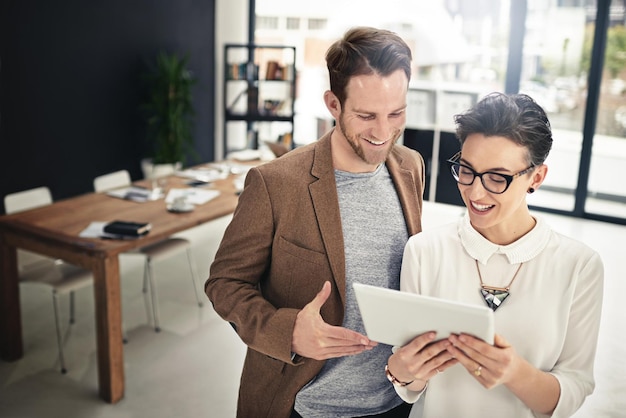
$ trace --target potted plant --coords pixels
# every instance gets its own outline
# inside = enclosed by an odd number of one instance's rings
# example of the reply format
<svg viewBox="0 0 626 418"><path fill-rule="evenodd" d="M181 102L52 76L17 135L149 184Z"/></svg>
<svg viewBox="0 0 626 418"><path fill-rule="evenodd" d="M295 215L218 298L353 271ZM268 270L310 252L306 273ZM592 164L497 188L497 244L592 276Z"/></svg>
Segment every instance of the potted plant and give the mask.
<svg viewBox="0 0 626 418"><path fill-rule="evenodd" d="M147 138L149 142L150 159L142 161L142 166L145 178L152 178L158 172L163 174L181 168L187 156L194 153L192 132L194 111L192 101L191 87L196 83L196 79L187 68L188 60L188 54L180 59L175 53L169 54L162 51L157 55L156 64L143 77L148 85L148 94L147 101L141 105L146 115L147 129ZM156 166L163 164L173 165L171 169Z"/></svg>

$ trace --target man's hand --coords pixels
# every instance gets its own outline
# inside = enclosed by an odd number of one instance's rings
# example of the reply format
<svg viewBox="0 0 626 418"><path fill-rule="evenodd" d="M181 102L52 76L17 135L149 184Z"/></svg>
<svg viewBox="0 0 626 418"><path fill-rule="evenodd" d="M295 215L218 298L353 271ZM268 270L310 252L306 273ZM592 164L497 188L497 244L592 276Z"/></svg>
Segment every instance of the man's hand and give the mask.
<svg viewBox="0 0 626 418"><path fill-rule="evenodd" d="M375 347L377 343L370 340L364 335L342 327L329 325L321 317L320 310L330 295L331 287L330 282L326 281L321 290L312 301L305 306L298 314L295 322L292 340L292 351L301 356L318 360L357 354Z"/></svg>

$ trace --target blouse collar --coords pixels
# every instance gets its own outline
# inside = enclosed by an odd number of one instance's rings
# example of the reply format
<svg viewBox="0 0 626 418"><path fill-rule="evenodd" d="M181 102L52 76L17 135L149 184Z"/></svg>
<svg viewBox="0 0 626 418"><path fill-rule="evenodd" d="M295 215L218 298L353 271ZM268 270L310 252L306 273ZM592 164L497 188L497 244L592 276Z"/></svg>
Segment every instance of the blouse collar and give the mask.
<svg viewBox="0 0 626 418"><path fill-rule="evenodd" d="M542 219L535 216L536 224L533 229L513 243L506 245L498 245L488 240L472 227L470 221L467 211L464 216L459 220L458 227L458 231L461 242L463 246L470 256L483 264L487 264L490 257L494 254L502 254L506 256L510 264L516 264L528 261L540 254L547 245L550 238L551 230L549 226Z"/></svg>

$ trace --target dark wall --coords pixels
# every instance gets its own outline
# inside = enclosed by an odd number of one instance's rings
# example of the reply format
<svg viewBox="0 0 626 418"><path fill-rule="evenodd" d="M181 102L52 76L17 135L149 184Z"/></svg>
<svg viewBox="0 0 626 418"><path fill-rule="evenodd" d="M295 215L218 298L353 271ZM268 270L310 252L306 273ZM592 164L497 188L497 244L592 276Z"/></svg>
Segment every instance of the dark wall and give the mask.
<svg viewBox="0 0 626 418"><path fill-rule="evenodd" d="M198 80L193 91L195 110L194 138L200 161L210 161L214 158L215 0L28 0L0 0L0 195L43 185L50 187L55 200L91 191L93 178L101 174L120 169L129 169L134 180L141 178L140 159L146 156L145 129L139 106L145 95L145 88L139 76L160 50L190 55L189 67Z"/></svg>

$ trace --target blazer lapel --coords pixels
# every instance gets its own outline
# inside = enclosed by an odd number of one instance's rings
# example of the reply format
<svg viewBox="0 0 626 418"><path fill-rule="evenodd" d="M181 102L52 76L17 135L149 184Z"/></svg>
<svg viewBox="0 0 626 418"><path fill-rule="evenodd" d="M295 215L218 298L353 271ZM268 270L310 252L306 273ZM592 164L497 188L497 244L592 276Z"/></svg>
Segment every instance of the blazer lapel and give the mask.
<svg viewBox="0 0 626 418"><path fill-rule="evenodd" d="M315 150L311 173L317 180L312 182L309 187L314 209L337 289L345 306L345 262L344 245L334 171L332 160L329 132L319 140Z"/></svg>
<svg viewBox="0 0 626 418"><path fill-rule="evenodd" d="M421 190L420 196L423 195L423 184L420 188L416 183L412 172L403 166L403 158L394 150L386 161L387 167L393 180L403 211L409 236L414 235L421 231L421 224L422 210L420 202L416 193L417 190ZM421 177L424 178L424 172Z"/></svg>

